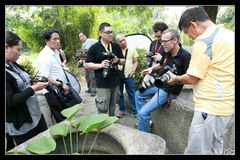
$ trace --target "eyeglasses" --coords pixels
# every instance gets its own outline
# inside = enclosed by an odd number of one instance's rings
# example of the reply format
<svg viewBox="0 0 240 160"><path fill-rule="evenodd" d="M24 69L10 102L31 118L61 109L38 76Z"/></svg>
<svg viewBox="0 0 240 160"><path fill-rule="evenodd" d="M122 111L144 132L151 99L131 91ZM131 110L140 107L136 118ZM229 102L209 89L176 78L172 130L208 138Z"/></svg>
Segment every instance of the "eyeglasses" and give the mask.
<svg viewBox="0 0 240 160"><path fill-rule="evenodd" d="M160 42L163 44L168 42L174 39L172 38L168 40L161 40Z"/></svg>
<svg viewBox="0 0 240 160"><path fill-rule="evenodd" d="M104 33L108 34L108 35L113 33L113 31L101 31Z"/></svg>

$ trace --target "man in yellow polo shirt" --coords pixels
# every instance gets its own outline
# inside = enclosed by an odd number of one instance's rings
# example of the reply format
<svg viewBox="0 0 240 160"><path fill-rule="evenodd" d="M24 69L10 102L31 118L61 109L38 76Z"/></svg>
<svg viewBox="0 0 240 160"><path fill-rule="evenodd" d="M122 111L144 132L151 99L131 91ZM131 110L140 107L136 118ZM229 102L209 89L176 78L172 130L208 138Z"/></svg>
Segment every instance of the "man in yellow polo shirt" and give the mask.
<svg viewBox="0 0 240 160"><path fill-rule="evenodd" d="M171 84L177 83L188 84L193 84L193 92L194 94L193 99L195 103L194 110L194 114L189 132L188 144L184 154L223 154L223 138L234 120L234 76L234 32L218 26L211 21L204 9L199 7L187 9L182 15L178 25L179 29L192 38L195 42L192 48L192 56L187 73L181 76L177 76L171 73L170 72L171 78L168 83Z"/></svg>
<svg viewBox="0 0 240 160"><path fill-rule="evenodd" d="M124 99L124 93L123 95L124 86L125 84L125 88L128 95L131 106L131 115L133 115L136 119L137 113L135 102L135 82L134 77L136 69L138 65L138 54L135 48L132 47L127 45L126 37L122 34L117 34L116 37L116 41L119 45L121 48L125 58L125 65L121 66L119 66L119 68L124 74L125 78L121 79L119 85L119 110L121 110L117 113L117 117L121 119L124 115L126 110Z"/></svg>

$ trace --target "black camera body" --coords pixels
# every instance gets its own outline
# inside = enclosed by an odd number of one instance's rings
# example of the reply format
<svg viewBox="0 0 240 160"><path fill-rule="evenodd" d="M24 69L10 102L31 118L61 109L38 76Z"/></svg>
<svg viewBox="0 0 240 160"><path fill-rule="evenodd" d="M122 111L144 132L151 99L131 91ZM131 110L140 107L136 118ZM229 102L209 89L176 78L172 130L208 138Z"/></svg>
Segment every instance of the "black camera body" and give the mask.
<svg viewBox="0 0 240 160"><path fill-rule="evenodd" d="M152 56L155 54L151 52L147 52L149 53L145 56L148 58L154 59L153 58Z"/></svg>
<svg viewBox="0 0 240 160"><path fill-rule="evenodd" d="M177 69L175 64L173 64L173 67L171 67L167 65L164 66L163 70L162 70L160 75L162 75L157 77L156 76L154 83L155 86L159 88L165 86L170 79L171 78L169 74L169 73L166 72L170 71L175 74L177 74Z"/></svg>
<svg viewBox="0 0 240 160"><path fill-rule="evenodd" d="M118 66L117 65L112 63L113 59L114 61L115 55L111 52L103 52L103 58L101 59L105 60L109 60L110 62L109 61L109 66L106 68L104 68L102 74L104 78L107 78L109 76L110 72L110 70L114 70L116 71L118 70Z"/></svg>
<svg viewBox="0 0 240 160"><path fill-rule="evenodd" d="M145 75L142 82L138 87L138 90L142 93L143 92L148 88L154 85L155 79L156 76L157 78L158 74L159 73L153 72L155 73L147 74Z"/></svg>
<svg viewBox="0 0 240 160"><path fill-rule="evenodd" d="M160 88L166 85L169 80L170 80L170 75L166 72L170 71L175 74L177 74L177 69L175 64L173 64L173 67L171 67L167 65L165 65L163 69L160 73L158 72L154 72L150 74L146 74L142 82L139 86L138 89L141 93L145 91L148 88L154 85L159 88Z"/></svg>
<svg viewBox="0 0 240 160"><path fill-rule="evenodd" d="M48 79L46 77L42 76L35 76L32 81L32 83L41 82L48 82ZM56 91L54 90L58 88L54 85L50 83L48 83L48 84L45 88L49 91Z"/></svg>

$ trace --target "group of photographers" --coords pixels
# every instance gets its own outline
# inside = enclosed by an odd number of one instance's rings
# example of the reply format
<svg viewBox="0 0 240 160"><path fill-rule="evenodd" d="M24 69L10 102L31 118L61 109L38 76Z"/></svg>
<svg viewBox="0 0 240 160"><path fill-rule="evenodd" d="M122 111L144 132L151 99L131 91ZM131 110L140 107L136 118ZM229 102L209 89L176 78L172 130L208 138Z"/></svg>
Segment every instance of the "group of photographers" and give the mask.
<svg viewBox="0 0 240 160"><path fill-rule="evenodd" d="M194 114L189 132L188 145L184 153L187 154L223 154L223 139L225 135L232 123L234 118L234 75L233 71L234 53L234 34L230 31L215 25L209 18L203 8L199 7L195 7L186 10L182 15L179 22L179 29L195 41L191 54L182 47L178 31L174 29L168 29L167 25L163 23L156 23L154 27L163 25L160 30L154 29L156 40L151 44L150 53L149 68L143 70L142 75L146 74L140 87L135 93L135 103L138 116L138 128L140 131L149 132L150 114L159 107L164 107L168 108L171 103L171 100L177 98L183 88L183 84L193 84L194 102ZM108 24L104 23L99 26L100 37L99 42L94 45L89 50L86 61L86 68L95 70L97 90L96 104L99 112L107 112L109 109L109 115L113 116L114 114L117 90L120 76L115 65L124 65L125 61L124 56L118 45L111 42L112 38L112 27ZM102 60L103 52L110 52L114 54L112 60L108 58ZM108 76L104 76L107 67ZM147 103L147 98L152 97Z"/></svg>
<svg viewBox="0 0 240 160"><path fill-rule="evenodd" d="M167 107L171 104L171 100L177 98L183 88L183 84L194 84L194 98L195 106L194 115L189 133L188 145L184 154L222 154L223 150L223 138L228 128L231 124L234 111L234 75L233 70L234 66L234 36L232 32L223 28L216 26L209 18L205 11L199 7L195 8L187 9L182 15L179 22L179 29L195 41L191 54L182 47L178 31L174 29L168 29L168 26L162 22L157 22L152 26L155 34L155 40L151 43L149 57L149 68L145 69L140 73L145 76L142 83L135 93L134 75L138 64L136 50L127 45L125 35L119 34L116 37L117 44L112 42L113 31L110 23L102 23L99 27L99 38L97 42L88 47L85 63L83 65L88 72L94 73L96 86L96 96L95 100L97 109L99 113L107 113L111 116L115 116L115 108L118 94L120 91L118 118L124 117L125 112L125 108L123 92L124 83L131 103L132 115L137 115L138 121L137 127L140 131L149 132L150 124L150 113L160 107ZM54 30L46 30L44 33L45 46L39 54L38 58L39 72L42 76L47 77L48 82L42 81L37 81L31 84L29 75L16 62L20 55L21 43L20 38L15 34L11 32L6 32L5 47L6 92L6 116L5 130L8 141L8 150L15 145L11 143L12 137L17 145L47 129L45 121L38 104L35 92L43 89L53 115L58 123L66 118L60 115L61 110L58 103L53 98L55 97L44 87L49 87L49 83L61 87L65 90L68 90L66 78L62 68L58 50L60 45L60 39L58 31ZM123 75L123 81L119 81Z"/></svg>

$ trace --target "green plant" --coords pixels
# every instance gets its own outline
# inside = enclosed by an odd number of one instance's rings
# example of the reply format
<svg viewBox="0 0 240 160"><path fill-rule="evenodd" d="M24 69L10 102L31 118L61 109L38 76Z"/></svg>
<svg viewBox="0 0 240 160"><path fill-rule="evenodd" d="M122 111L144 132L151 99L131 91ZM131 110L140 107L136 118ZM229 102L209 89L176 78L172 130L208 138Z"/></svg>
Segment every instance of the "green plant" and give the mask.
<svg viewBox="0 0 240 160"><path fill-rule="evenodd" d="M141 73L143 70L143 69L147 68L147 64L146 57L147 51L145 49L141 49L137 48L138 58L138 66L136 70L135 79L135 84L138 85L142 82L143 78L141 75Z"/></svg>
<svg viewBox="0 0 240 160"><path fill-rule="evenodd" d="M89 133L96 130L97 134L88 152L88 154L90 154L92 149L101 130L109 126L118 120L118 118L116 117L110 117L106 114L102 114L86 115L73 119L77 113L78 113L81 108L80 104L78 104L74 106L66 109L61 112L66 118L66 122L61 122L52 126L49 130L50 135L49 137L43 136L34 138L31 142L26 145L26 149L34 153L39 154L46 154L51 152L55 150L56 148L56 143L53 137L56 136L61 136L63 140L66 155L68 152L66 145L65 138L68 134L69 132L70 142L70 154L78 154L78 147L76 148L76 152L73 151L72 134L72 128L73 126L76 130L77 128L76 139L78 145L78 131L81 135L85 134L84 142L82 148L82 154L84 153L84 149L87 136Z"/></svg>
<svg viewBox="0 0 240 160"><path fill-rule="evenodd" d="M36 67L34 67L31 60L29 59L27 58L29 57L21 57L21 59L19 59L18 63L21 65L30 76L30 78L34 77L36 73L37 70Z"/></svg>

